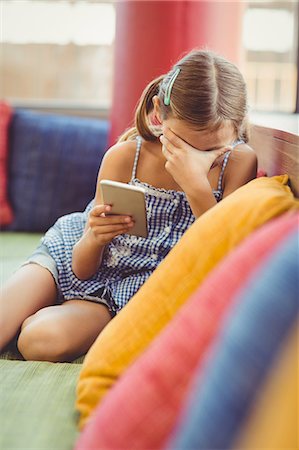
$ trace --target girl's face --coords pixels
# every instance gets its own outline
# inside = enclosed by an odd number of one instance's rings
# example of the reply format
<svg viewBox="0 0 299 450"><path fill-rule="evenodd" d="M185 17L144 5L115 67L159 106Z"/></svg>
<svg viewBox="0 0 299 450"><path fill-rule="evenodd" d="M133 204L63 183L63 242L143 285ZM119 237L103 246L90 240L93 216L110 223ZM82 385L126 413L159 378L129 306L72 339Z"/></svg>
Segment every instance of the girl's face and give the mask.
<svg viewBox="0 0 299 450"><path fill-rule="evenodd" d="M229 121L216 131L202 130L201 131L195 130L187 123L182 120L174 118L169 118L166 120L162 121L162 133L167 127L169 129L187 143L198 150L205 151L219 149L231 145L236 139L236 132L231 122Z"/></svg>
<svg viewBox="0 0 299 450"><path fill-rule="evenodd" d="M179 137L194 148L204 151L213 150L231 145L236 140L237 136L234 128L231 122L229 121L216 131L212 131L207 130L201 131L196 130L185 121L172 117L165 120L162 120L160 112L160 100L156 95L153 99L154 109L154 115L159 119L162 133L167 128L171 129Z"/></svg>

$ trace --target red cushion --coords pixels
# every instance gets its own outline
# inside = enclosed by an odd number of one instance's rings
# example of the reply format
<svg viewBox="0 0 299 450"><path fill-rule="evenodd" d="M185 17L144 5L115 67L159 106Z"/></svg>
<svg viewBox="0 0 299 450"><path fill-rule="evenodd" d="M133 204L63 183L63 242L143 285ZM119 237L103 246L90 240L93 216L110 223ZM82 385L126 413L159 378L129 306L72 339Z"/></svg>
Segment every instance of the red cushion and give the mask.
<svg viewBox="0 0 299 450"><path fill-rule="evenodd" d="M262 169L258 169L257 174L257 178L261 177L265 177L267 176L267 172L266 171Z"/></svg>
<svg viewBox="0 0 299 450"><path fill-rule="evenodd" d="M298 214L288 213L270 222L247 238L241 245L219 264L197 291L182 308L173 320L155 340L145 353L129 368L95 411L77 443L76 450L86 450L102 448L111 449L125 448L130 450L139 449L159 449L163 447L174 425L184 401L189 384L195 371L199 369L225 317L229 312L239 291L245 287L250 277L255 275L270 256L275 247L295 228L298 221Z"/></svg>
<svg viewBox="0 0 299 450"><path fill-rule="evenodd" d="M8 178L7 170L8 152L8 129L12 115L12 108L6 103L0 100L0 225L7 225L11 223L13 218L12 210L8 200L7 194Z"/></svg>

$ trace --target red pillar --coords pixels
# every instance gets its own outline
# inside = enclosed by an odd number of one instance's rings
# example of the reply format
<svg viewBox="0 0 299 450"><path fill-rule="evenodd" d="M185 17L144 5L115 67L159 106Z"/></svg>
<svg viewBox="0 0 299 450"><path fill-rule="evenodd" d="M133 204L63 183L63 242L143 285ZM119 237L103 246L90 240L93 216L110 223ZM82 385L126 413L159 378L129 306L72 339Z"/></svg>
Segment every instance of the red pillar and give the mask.
<svg viewBox="0 0 299 450"><path fill-rule="evenodd" d="M239 66L242 62L243 53L242 38L242 29L243 15L245 4L242 0L230 1L225 0L217 1L204 0L202 1L192 1L186 2L187 15L188 24L187 29L189 33L187 44L188 48L194 46L208 48L222 55Z"/></svg>
<svg viewBox="0 0 299 450"><path fill-rule="evenodd" d="M147 83L160 74L168 72L170 68L183 53L195 47L207 47L225 56L236 63L240 62L241 48L241 24L243 4L242 0L232 2L203 0L199 1L130 1L126 0L116 2L116 29L113 98L111 112L111 122L110 145L114 143L118 137L132 122L137 101Z"/></svg>

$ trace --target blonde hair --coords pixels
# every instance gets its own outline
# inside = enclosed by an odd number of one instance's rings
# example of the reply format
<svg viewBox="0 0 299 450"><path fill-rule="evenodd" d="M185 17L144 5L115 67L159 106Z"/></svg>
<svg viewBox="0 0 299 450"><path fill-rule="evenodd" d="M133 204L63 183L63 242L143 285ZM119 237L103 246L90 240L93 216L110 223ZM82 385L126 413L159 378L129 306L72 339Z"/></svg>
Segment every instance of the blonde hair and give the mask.
<svg viewBox="0 0 299 450"><path fill-rule="evenodd" d="M168 73L153 80L144 90L137 106L135 113L134 126L128 130L119 138L119 142L132 139L139 135L148 141L156 141L155 127L151 125L151 114L153 110L153 98L156 94L160 100L160 108L163 121L171 116L183 120L196 130L208 130L215 131L228 122L232 123L235 129L237 137L247 142L249 138L249 128L247 120L247 92L245 82L239 70L235 65L224 58L208 50L193 50L176 63ZM179 67L180 70L171 90L169 106L164 103L165 93L173 76Z"/></svg>

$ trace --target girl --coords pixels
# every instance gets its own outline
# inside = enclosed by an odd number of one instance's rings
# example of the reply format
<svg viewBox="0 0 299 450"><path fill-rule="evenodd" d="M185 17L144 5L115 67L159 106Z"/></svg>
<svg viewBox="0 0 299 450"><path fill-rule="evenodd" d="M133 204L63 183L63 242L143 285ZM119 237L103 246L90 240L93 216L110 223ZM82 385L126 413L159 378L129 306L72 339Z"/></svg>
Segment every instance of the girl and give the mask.
<svg viewBox="0 0 299 450"><path fill-rule="evenodd" d="M108 322L132 297L193 222L198 217L236 189L256 176L256 155L246 144L248 137L246 119L247 107L245 83L238 69L231 63L209 51L195 50L185 56L167 74L152 81L144 91L136 111L135 127L126 132L106 154L99 170L98 180L108 179L145 187L149 230L148 238L137 238L126 233L133 225L132 217L104 215L111 209L102 203L100 192L97 188L95 198L82 213L74 213L60 218L42 239L39 247L29 259L12 277L3 289L1 301L1 340L4 347L21 329L18 339L18 348L26 360L69 361L85 353Z"/></svg>

